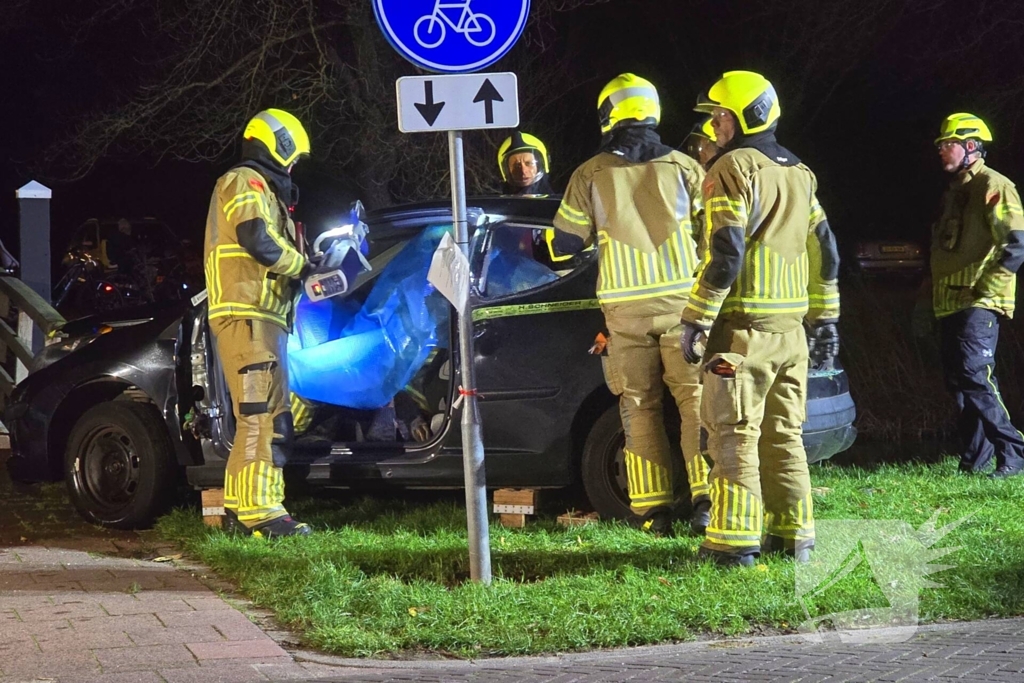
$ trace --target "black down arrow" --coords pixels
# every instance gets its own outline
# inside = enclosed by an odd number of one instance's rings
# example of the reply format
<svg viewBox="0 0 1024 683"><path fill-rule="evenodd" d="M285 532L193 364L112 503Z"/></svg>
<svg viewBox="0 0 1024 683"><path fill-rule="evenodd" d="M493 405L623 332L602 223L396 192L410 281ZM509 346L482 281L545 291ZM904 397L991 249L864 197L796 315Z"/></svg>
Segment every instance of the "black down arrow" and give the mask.
<svg viewBox="0 0 1024 683"><path fill-rule="evenodd" d="M494 101L501 102L505 101L489 79L486 79L474 99L474 103L485 102L485 117L487 125L494 123L493 105Z"/></svg>
<svg viewBox="0 0 1024 683"><path fill-rule="evenodd" d="M414 105L420 113L424 120L432 127L436 121L440 113L445 106L445 102L439 102L435 103L433 99L433 82L428 80L424 82L425 103L414 103Z"/></svg>

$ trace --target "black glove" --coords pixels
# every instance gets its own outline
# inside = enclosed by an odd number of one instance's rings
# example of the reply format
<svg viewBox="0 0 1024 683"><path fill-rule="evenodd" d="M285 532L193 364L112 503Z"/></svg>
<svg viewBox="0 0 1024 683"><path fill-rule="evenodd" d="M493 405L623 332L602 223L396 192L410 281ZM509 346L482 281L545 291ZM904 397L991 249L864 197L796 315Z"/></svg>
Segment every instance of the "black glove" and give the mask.
<svg viewBox="0 0 1024 683"><path fill-rule="evenodd" d="M704 354L707 335L704 330L690 323L683 323L683 329L680 340L682 350L685 360L691 364L696 364L700 362Z"/></svg>
<svg viewBox="0 0 1024 683"><path fill-rule="evenodd" d="M831 367L839 351L839 332L836 323L823 323L813 327L809 348L812 364Z"/></svg>

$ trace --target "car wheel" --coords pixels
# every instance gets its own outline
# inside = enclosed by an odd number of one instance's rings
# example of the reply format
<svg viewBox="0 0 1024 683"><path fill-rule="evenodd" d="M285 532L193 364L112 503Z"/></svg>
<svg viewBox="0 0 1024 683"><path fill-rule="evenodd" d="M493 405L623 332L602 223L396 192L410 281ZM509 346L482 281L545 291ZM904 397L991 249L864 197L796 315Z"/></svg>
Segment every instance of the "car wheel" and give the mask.
<svg viewBox="0 0 1024 683"><path fill-rule="evenodd" d="M147 528L168 507L175 489L176 463L172 445L161 417L152 405L127 401L103 402L91 408L76 423L70 435L65 454L65 477L72 502L83 517L92 523L119 529Z"/></svg>
<svg viewBox="0 0 1024 683"><path fill-rule="evenodd" d="M634 517L629 507L628 488L624 451L625 437L618 408L616 404L604 412L591 429L584 446L581 464L581 477L586 494L591 504L602 518L627 519Z"/></svg>

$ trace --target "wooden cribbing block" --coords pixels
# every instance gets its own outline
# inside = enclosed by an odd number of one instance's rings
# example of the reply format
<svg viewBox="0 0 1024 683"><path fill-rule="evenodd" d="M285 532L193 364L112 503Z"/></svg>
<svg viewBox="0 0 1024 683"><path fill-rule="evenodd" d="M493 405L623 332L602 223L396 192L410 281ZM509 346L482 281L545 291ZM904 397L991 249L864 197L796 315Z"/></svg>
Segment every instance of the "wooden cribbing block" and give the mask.
<svg viewBox="0 0 1024 683"><path fill-rule="evenodd" d="M524 528L526 523L526 515L522 514L500 514L499 519L499 523L503 526L511 528Z"/></svg>
<svg viewBox="0 0 1024 683"><path fill-rule="evenodd" d="M580 526L598 522L600 518L598 512L591 512L586 514L582 514L577 512L568 512L557 517L557 522L563 526Z"/></svg>
<svg viewBox="0 0 1024 683"><path fill-rule="evenodd" d="M499 523L509 528L525 528L526 515L534 515L536 510L538 491L534 489L499 489L493 493L493 512L499 514Z"/></svg>
<svg viewBox="0 0 1024 683"><path fill-rule="evenodd" d="M225 512L224 507L224 493L223 489L206 489L201 492L201 500L203 520L206 525L222 529Z"/></svg>
<svg viewBox="0 0 1024 683"><path fill-rule="evenodd" d="M501 514L510 514L531 515L535 514L535 508L537 503L538 491L534 489L499 489L493 493L493 512Z"/></svg>

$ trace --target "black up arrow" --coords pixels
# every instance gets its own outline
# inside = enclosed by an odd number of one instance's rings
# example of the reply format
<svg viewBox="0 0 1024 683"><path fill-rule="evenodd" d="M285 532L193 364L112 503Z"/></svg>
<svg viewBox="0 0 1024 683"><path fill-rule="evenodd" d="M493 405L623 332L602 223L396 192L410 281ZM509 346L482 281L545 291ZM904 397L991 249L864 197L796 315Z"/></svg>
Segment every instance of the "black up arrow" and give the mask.
<svg viewBox="0 0 1024 683"><path fill-rule="evenodd" d="M439 102L435 103L433 99L433 82L428 80L424 82L425 103L413 103L429 126L433 126L445 105L445 102Z"/></svg>
<svg viewBox="0 0 1024 683"><path fill-rule="evenodd" d="M505 101L489 79L486 79L473 101L474 103L485 102L485 115L487 124L491 124L494 122L493 105L495 101L501 102Z"/></svg>

